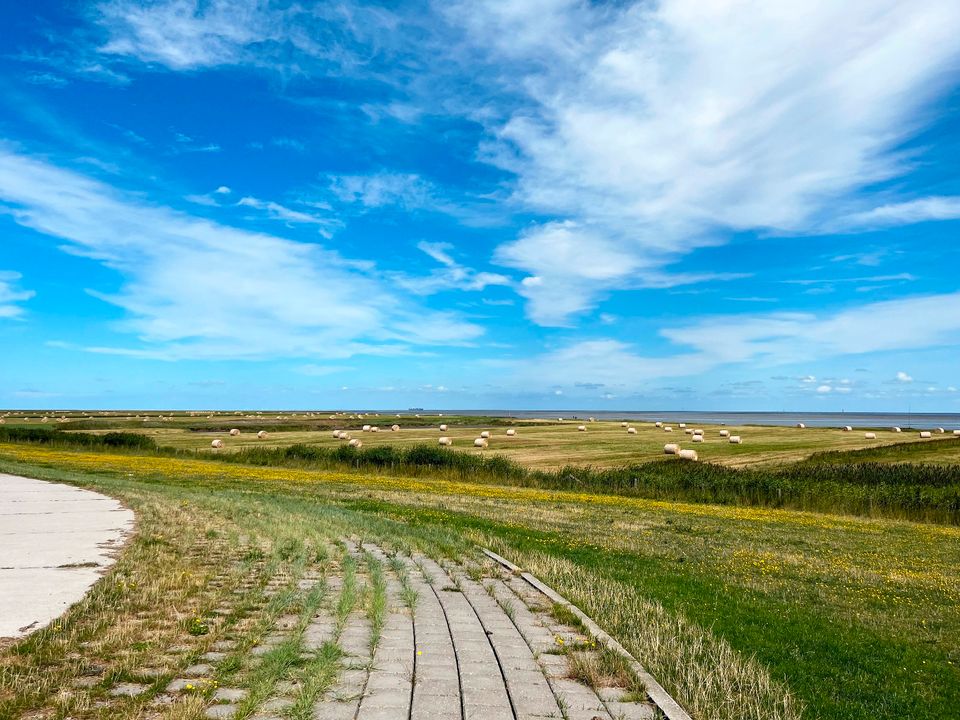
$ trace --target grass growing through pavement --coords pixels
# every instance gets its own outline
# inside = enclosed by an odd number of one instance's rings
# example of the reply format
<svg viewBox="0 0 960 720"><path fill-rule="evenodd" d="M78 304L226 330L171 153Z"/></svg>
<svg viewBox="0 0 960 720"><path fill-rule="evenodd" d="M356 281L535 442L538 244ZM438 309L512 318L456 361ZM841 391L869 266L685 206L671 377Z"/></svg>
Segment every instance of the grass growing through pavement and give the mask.
<svg viewBox="0 0 960 720"><path fill-rule="evenodd" d="M9 446L0 449L0 463L11 472L32 463L29 474L53 474L123 497L140 513L146 500L188 525L195 522L177 511L183 501L202 518L272 537L267 556L272 559L286 540L355 532L399 548L454 556L474 542L485 544L545 579L590 614L639 658L698 718L794 718L803 704L809 718L947 718L960 703L960 659L954 638L960 634L960 529L895 521L845 518L777 510L699 505L527 488L500 487L438 479L323 472ZM29 653L3 656L4 668L12 657L30 664Z"/></svg>
<svg viewBox="0 0 960 720"><path fill-rule="evenodd" d="M370 554L366 552L365 556L370 577L371 595L367 610L367 615L370 622L370 653L373 658L381 636L386 621L387 605L387 583L381 562Z"/></svg>

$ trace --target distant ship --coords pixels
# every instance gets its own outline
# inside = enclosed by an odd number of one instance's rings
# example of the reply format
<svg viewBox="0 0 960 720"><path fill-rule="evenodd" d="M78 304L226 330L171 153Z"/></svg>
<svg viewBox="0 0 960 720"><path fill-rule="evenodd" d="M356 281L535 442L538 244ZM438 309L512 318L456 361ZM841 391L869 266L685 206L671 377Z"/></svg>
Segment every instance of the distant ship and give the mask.
<svg viewBox="0 0 960 720"><path fill-rule="evenodd" d="M423 408L421 407L412 407L407 409L409 410L407 411L423 411Z"/></svg>

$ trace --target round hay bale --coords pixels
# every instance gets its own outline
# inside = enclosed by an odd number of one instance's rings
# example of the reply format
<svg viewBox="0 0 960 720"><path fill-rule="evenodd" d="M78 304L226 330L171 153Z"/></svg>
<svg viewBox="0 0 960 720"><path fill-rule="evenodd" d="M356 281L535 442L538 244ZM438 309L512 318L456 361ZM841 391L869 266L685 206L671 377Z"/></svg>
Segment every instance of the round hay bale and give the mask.
<svg viewBox="0 0 960 720"><path fill-rule="evenodd" d="M734 444L742 444L742 440L740 436L736 435L729 437L729 443Z"/></svg>
<svg viewBox="0 0 960 720"><path fill-rule="evenodd" d="M391 427L391 431L396 432L400 430L400 426L397 424L393 424Z"/></svg>
<svg viewBox="0 0 960 720"><path fill-rule="evenodd" d="M474 447L481 448L487 448L489 444L487 439L482 437L474 439Z"/></svg>
<svg viewBox="0 0 960 720"><path fill-rule="evenodd" d="M490 438L490 432L488 431L482 431L480 434L480 438L484 438L485 439Z"/></svg>
<svg viewBox="0 0 960 720"><path fill-rule="evenodd" d="M704 440L704 436L702 435L695 435L690 439L695 443L702 443Z"/></svg>
<svg viewBox="0 0 960 720"><path fill-rule="evenodd" d="M510 428L506 430L506 436L511 437L517 436L516 435L516 431L514 428Z"/></svg>
<svg viewBox="0 0 960 720"><path fill-rule="evenodd" d="M698 461L698 455L696 451L691 449L681 449L677 454L680 459L692 461Z"/></svg>
<svg viewBox="0 0 960 720"><path fill-rule="evenodd" d="M663 429L664 432L673 432L673 428L670 426L664 426Z"/></svg>
<svg viewBox="0 0 960 720"><path fill-rule="evenodd" d="M940 434L944 434L945 433L945 429L941 427L940 427L936 429L936 433Z"/></svg>
<svg viewBox="0 0 960 720"><path fill-rule="evenodd" d="M444 446L450 446L454 443L450 437L443 436L438 439L439 445Z"/></svg>
<svg viewBox="0 0 960 720"><path fill-rule="evenodd" d="M257 433L257 438L260 439L265 439L268 437L268 433L266 431L262 430Z"/></svg>
<svg viewBox="0 0 960 720"><path fill-rule="evenodd" d="M931 438L932 436L931 432L927 431L921 431L920 434L920 438Z"/></svg>
<svg viewBox="0 0 960 720"><path fill-rule="evenodd" d="M627 433L630 434L637 434L637 431L635 427L631 426L627 428Z"/></svg>
<svg viewBox="0 0 960 720"><path fill-rule="evenodd" d="M439 427L440 431L444 431L443 432L447 431L448 427L446 424L441 424Z"/></svg>
<svg viewBox="0 0 960 720"><path fill-rule="evenodd" d="M897 426L895 426L891 428L892 433L893 432L898 433L902 432L901 428Z"/></svg>
<svg viewBox="0 0 960 720"><path fill-rule="evenodd" d="M680 445L673 443L665 444L663 450L665 454L670 455L674 455L678 453L680 449Z"/></svg>
<svg viewBox="0 0 960 720"><path fill-rule="evenodd" d="M953 435L956 436L960 437L960 429L954 429L952 432Z"/></svg>
<svg viewBox="0 0 960 720"><path fill-rule="evenodd" d="M364 424L362 427L362 431L364 432L368 432L371 430L371 426L368 424Z"/></svg>
<svg viewBox="0 0 960 720"><path fill-rule="evenodd" d="M850 432L853 430L852 426L847 425L842 428L844 432Z"/></svg>
<svg viewBox="0 0 960 720"><path fill-rule="evenodd" d="M689 428L686 428L684 431L685 434L689 435L693 435L694 433L693 429Z"/></svg>
<svg viewBox="0 0 960 720"><path fill-rule="evenodd" d="M686 424L684 423L680 423L679 422L678 427L682 429L682 428L686 428Z"/></svg>
<svg viewBox="0 0 960 720"><path fill-rule="evenodd" d="M866 438L864 439L873 440L877 438L876 433L872 432L866 432L864 436Z"/></svg>
<svg viewBox="0 0 960 720"><path fill-rule="evenodd" d="M229 431L230 436L239 436L240 434L240 430L236 428L234 428Z"/></svg>
<svg viewBox="0 0 960 720"><path fill-rule="evenodd" d="M362 447L363 442L359 439L351 439L348 444L351 447L358 448Z"/></svg>
<svg viewBox="0 0 960 720"><path fill-rule="evenodd" d="M663 423L662 421L658 421L656 422L655 423L655 427L659 428L663 427Z"/></svg>
<svg viewBox="0 0 960 720"><path fill-rule="evenodd" d="M805 427L806 427L804 423L797 423L796 426L796 428L801 429L805 429Z"/></svg>
<svg viewBox="0 0 960 720"><path fill-rule="evenodd" d="M372 426L370 429L371 432L378 433L380 430L379 426Z"/></svg>
<svg viewBox="0 0 960 720"><path fill-rule="evenodd" d="M704 431L701 429L694 429L693 432L694 435L698 435L700 436L704 435Z"/></svg>
<svg viewBox="0 0 960 720"><path fill-rule="evenodd" d="M211 447L214 449L220 449L224 447L224 444L222 440L218 438L219 439L214 439L211 443Z"/></svg>
<svg viewBox="0 0 960 720"><path fill-rule="evenodd" d="M586 432L587 428L585 425L579 425L577 429L580 432Z"/></svg>
<svg viewBox="0 0 960 720"><path fill-rule="evenodd" d="M340 435L342 431L338 429L334 429L332 433L333 438L338 439L340 438Z"/></svg>
<svg viewBox="0 0 960 720"><path fill-rule="evenodd" d="M626 422L621 422L620 426L623 428L626 428L628 425L628 423Z"/></svg>

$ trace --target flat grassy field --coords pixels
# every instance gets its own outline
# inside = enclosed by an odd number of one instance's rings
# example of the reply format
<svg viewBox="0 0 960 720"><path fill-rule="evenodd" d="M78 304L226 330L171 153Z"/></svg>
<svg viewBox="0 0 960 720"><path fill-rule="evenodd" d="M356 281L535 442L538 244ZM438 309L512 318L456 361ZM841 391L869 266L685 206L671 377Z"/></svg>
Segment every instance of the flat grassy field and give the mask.
<svg viewBox="0 0 960 720"><path fill-rule="evenodd" d="M615 467L662 457L664 443L675 443L697 451L701 460L736 467L764 466L799 461L817 452L882 447L893 443L922 442L916 429L896 433L887 428L857 428L850 433L837 428L815 428L697 425L704 430L704 442L695 444L677 423L668 433L649 422L630 422L637 434L628 434L619 422L594 422L551 418L511 421L501 418L477 418L468 416L424 417L385 415L363 418L291 415L193 417L182 415L165 415L163 420L120 416L83 421L73 415L64 424L49 420L45 427L59 427L65 431L104 432L116 429L134 431L150 436L161 445L213 453L210 441L219 437L224 443L223 453L254 447L283 447L300 444L334 447L344 443L332 437L332 429L347 430L367 448L387 445L407 447L424 443L436 444L440 436L451 437L455 449L472 453L501 455L531 468L553 470L567 465ZM960 462L960 437L955 452L934 451L924 460L939 462ZM488 450L474 449L473 442L484 429L491 433ZM740 436L744 443L736 446L720 436L721 429ZM363 424L378 425L380 432L362 432ZM234 426L242 432L234 438L227 433ZM23 424L23 417L7 419L10 424ZM516 428L516 437L506 436L507 427ZM268 438L257 439L258 430L268 431ZM865 432L875 432L876 439L866 440ZM400 431L389 430L393 423L400 424ZM38 417L33 415L29 425L37 425ZM445 432L438 429L441 422L449 427ZM588 428L583 432L577 431L580 424ZM934 434L931 441L947 436Z"/></svg>
<svg viewBox="0 0 960 720"><path fill-rule="evenodd" d="M57 630L46 630L0 659L0 708L66 707L59 717L100 717L94 709L71 706L71 693L57 683L96 629L112 628L94 648L121 669L130 657L149 652L153 640L121 620L150 606L152 633L173 633L193 613L207 606L205 543L237 544L241 535L259 537L269 563L298 563L310 549L346 533L369 534L387 545L416 546L429 553L463 554L482 544L535 572L581 606L633 652L699 718L841 718L847 720L952 717L960 701L960 527L751 507L725 506L463 481L440 477L223 463L218 460L1 444L0 470L73 482L123 498L143 517L136 541L91 597L134 572L143 584L162 583L166 595L127 588L104 603L80 606ZM744 428L744 447L715 446L728 462L747 450L778 452L772 439L802 436L807 444L794 450L801 457L839 442L862 448L862 437L836 431ZM664 434L646 428L635 438L621 438L619 424L595 424L582 434L573 426L523 426L516 442L539 436L569 443L566 453L588 453L595 438L609 438L610 448L632 441L662 445ZM371 443L397 441L401 433L354 433ZM178 619L164 615L163 598L178 593ZM38 683L27 704L12 700L28 681ZM473 440L475 428L447 434ZM510 451L540 453L535 445Z"/></svg>

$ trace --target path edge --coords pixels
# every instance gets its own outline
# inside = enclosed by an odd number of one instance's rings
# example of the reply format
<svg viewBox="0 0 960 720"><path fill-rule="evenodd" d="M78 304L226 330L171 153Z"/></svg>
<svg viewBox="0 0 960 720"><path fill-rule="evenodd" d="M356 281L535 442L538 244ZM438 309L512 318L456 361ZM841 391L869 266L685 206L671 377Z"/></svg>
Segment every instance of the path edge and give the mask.
<svg viewBox="0 0 960 720"><path fill-rule="evenodd" d="M579 608L536 577L489 549L481 548L483 553L488 557L517 575L552 601L566 608L579 619L594 638L600 642L608 649L622 656L629 664L631 669L644 684L647 694L653 702L669 720L692 720L691 716L684 709L643 666L636 658Z"/></svg>

